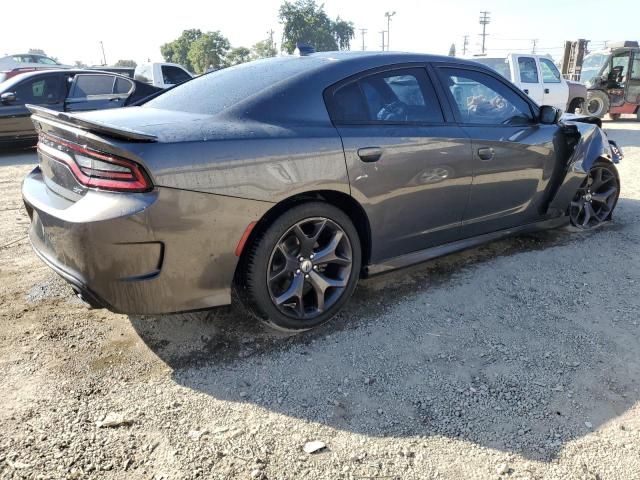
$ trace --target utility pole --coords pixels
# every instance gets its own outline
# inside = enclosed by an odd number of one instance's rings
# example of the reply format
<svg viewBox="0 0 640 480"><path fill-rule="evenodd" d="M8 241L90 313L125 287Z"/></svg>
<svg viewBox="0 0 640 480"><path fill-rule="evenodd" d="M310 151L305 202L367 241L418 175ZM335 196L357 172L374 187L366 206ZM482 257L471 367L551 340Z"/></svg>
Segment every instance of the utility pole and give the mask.
<svg viewBox="0 0 640 480"><path fill-rule="evenodd" d="M362 40L362 51L366 50L365 43L365 34L367 33L367 29L363 28L360 29Z"/></svg>
<svg viewBox="0 0 640 480"><path fill-rule="evenodd" d="M482 26L482 34L479 35L482 36L482 54L486 53L485 52L485 43L486 37L488 34L486 32L486 25L490 24L490 19L489 14L491 13L487 11L481 11L480 14L481 14L479 22Z"/></svg>
<svg viewBox="0 0 640 480"><path fill-rule="evenodd" d="M536 47L537 45L538 39L532 39L532 54L536 54Z"/></svg>
<svg viewBox="0 0 640 480"><path fill-rule="evenodd" d="M273 29L271 29L268 31L267 32L269 36L269 45L270 49L274 49L274 44L273 37L274 33Z"/></svg>
<svg viewBox="0 0 640 480"><path fill-rule="evenodd" d="M387 12L386 11L385 16L387 19L387 51L389 51L390 24L391 18L392 17L396 14L396 11L392 11L394 12Z"/></svg>
<svg viewBox="0 0 640 480"><path fill-rule="evenodd" d="M103 41L100 41L100 44L102 53L103 61L103 65L106 66L107 64L104 48Z"/></svg>
<svg viewBox="0 0 640 480"><path fill-rule="evenodd" d="M469 37L468 35L464 35L463 46L463 56L465 56L467 52L468 41Z"/></svg>
<svg viewBox="0 0 640 480"><path fill-rule="evenodd" d="M381 34L382 38L382 42L381 47L383 52L385 49L385 35L386 31L384 30L383 30L379 32Z"/></svg>

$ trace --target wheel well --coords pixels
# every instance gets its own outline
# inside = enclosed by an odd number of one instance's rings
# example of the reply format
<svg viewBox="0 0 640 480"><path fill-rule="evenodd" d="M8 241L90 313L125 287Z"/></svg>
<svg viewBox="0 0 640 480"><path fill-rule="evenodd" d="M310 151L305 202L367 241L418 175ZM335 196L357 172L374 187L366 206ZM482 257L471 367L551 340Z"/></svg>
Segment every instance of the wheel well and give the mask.
<svg viewBox="0 0 640 480"><path fill-rule="evenodd" d="M349 195L341 192L329 190L307 192L290 197L278 203L268 210L257 223L249 236L243 250L237 266L234 278L236 283L242 284L242 273L250 247L257 241L276 218L294 206L313 201L322 201L330 204L338 208L348 215L357 230L362 250L362 267L368 265L371 253L371 234L369 220L362 206Z"/></svg>

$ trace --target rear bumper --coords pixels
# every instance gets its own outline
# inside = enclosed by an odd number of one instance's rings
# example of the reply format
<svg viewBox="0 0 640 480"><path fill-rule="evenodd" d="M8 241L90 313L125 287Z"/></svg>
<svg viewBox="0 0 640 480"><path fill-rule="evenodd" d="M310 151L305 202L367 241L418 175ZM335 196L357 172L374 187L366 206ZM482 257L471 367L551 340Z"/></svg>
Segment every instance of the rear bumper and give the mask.
<svg viewBox="0 0 640 480"><path fill-rule="evenodd" d="M158 314L209 308L230 303L230 291L237 262L234 250L248 224L259 219L272 204L268 203L160 187L149 193L122 194L91 190L78 201L72 202L54 193L46 185L40 171L37 167L23 182L23 198L31 219L29 235L33 247L39 257L73 286L93 307L104 307L119 313L134 314Z"/></svg>

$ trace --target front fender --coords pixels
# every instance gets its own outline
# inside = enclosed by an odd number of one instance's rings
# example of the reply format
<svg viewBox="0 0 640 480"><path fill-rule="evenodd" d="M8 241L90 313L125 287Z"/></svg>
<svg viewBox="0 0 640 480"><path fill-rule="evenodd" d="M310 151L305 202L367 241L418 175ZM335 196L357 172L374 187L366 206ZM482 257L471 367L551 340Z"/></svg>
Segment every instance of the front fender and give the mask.
<svg viewBox="0 0 640 480"><path fill-rule="evenodd" d="M568 159L563 179L549 205L549 209L565 213L576 192L583 182L594 163L598 161L604 161L617 164L623 157L621 149L612 141L608 139L604 131L596 124L584 122L574 117L570 120L566 119L561 124L568 143L575 144Z"/></svg>

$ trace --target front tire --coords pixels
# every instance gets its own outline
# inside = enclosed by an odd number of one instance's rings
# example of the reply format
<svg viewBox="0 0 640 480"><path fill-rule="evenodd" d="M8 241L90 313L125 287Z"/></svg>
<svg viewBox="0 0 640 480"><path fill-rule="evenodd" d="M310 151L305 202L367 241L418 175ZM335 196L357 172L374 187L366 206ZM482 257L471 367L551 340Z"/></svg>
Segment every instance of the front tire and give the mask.
<svg viewBox="0 0 640 480"><path fill-rule="evenodd" d="M569 207L570 220L573 225L584 230L591 229L611 220L613 211L617 203L620 191L620 185L618 173L614 165L599 160L593 165L583 183L576 193Z"/></svg>
<svg viewBox="0 0 640 480"><path fill-rule="evenodd" d="M608 95L604 92L600 90L590 90L587 95L586 108L585 106L586 112L584 113L602 118L608 112L610 104Z"/></svg>
<svg viewBox="0 0 640 480"><path fill-rule="evenodd" d="M359 277L361 266L361 246L357 231L348 216L338 208L322 202L310 202L293 207L276 219L255 239L247 253L244 276L245 302L254 316L268 325L279 330L299 332L319 326L334 317L352 295Z"/></svg>

